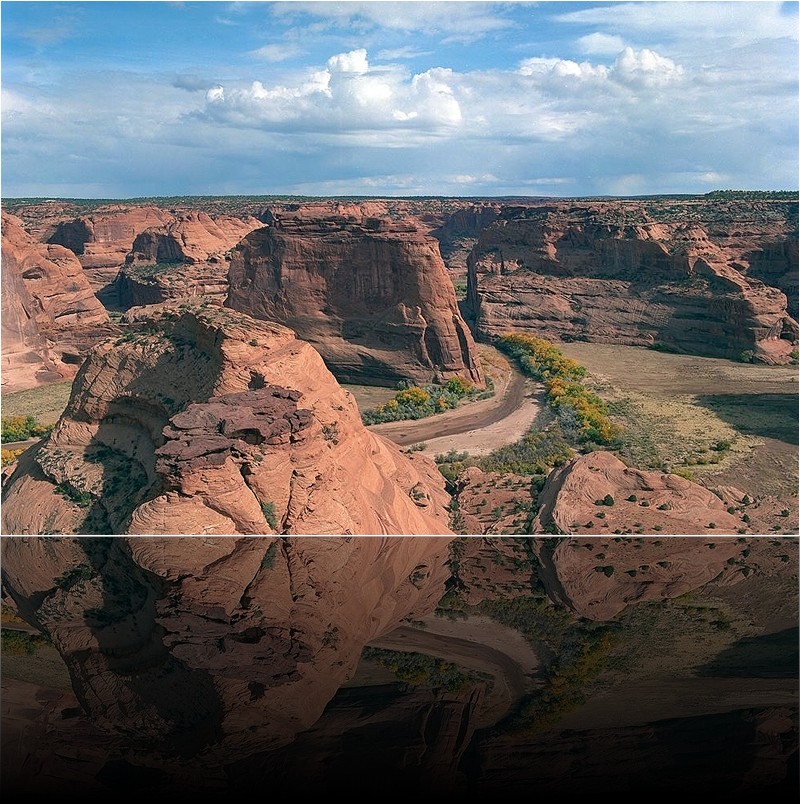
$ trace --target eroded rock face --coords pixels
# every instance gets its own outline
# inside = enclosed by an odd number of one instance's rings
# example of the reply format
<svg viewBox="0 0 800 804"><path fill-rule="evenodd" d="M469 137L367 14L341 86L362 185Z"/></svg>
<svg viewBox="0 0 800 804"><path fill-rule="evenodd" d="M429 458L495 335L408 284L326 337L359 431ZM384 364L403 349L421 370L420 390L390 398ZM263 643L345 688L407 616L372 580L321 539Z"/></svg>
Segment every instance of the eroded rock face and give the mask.
<svg viewBox="0 0 800 804"><path fill-rule="evenodd" d="M532 525L532 532L572 533L590 520L592 530L603 534L641 531L648 533L686 534L711 533L735 534L742 524L740 518L726 510L742 501L746 493L732 488L724 490L723 499L702 486L677 475L631 468L609 452L598 451L576 457L564 466L553 470L548 476L538 500L541 508Z"/></svg>
<svg viewBox="0 0 800 804"><path fill-rule="evenodd" d="M173 216L167 211L154 206L132 206L118 204L104 207L89 215L83 215L72 220L60 222L48 239L48 243L63 245L75 253L86 271L94 289L99 290L114 280L137 234L150 227L165 225Z"/></svg>
<svg viewBox="0 0 800 804"><path fill-rule="evenodd" d="M263 225L256 217L221 215L213 218L205 212L181 212L166 224L149 228L137 234L116 282L119 303L124 307L158 303L171 299L192 296L223 299L228 289L229 252L246 234Z"/></svg>
<svg viewBox="0 0 800 804"><path fill-rule="evenodd" d="M363 645L398 626L403 618L430 612L444 591L448 539L424 538L114 538L49 538L3 538L3 583L24 616L49 634L68 666L78 697L98 727L126 734L129 750L199 759L221 764L281 746L316 721L339 686L355 671Z"/></svg>
<svg viewBox="0 0 800 804"><path fill-rule="evenodd" d="M232 252L228 306L260 319L273 320L291 327L318 350L339 381L393 385L403 378L426 382L461 375L480 385L483 381L471 335L460 314L454 292L441 258L437 242L414 222L369 216L370 211L355 207L333 215L328 207L311 207L273 215L270 225L248 235Z"/></svg>
<svg viewBox="0 0 800 804"><path fill-rule="evenodd" d="M749 350L757 360L772 363L787 362L797 338L797 323L788 312L786 294L797 285L797 203L784 202L766 204L695 202L670 206L665 203L556 204L505 208L499 220L484 229L469 259L467 314L478 334L488 338L512 330L526 330L552 339L667 347L690 353L735 359Z"/></svg>
<svg viewBox="0 0 800 804"><path fill-rule="evenodd" d="M466 271L468 257L481 232L499 217L501 207L499 203L485 202L465 206L445 216L440 226L431 232L439 241L442 255L449 269L461 273Z"/></svg>
<svg viewBox="0 0 800 804"><path fill-rule="evenodd" d="M2 213L2 345L3 391L14 391L72 378L90 347L114 331L106 312L95 296L78 261L72 253L62 246L37 244L27 233L18 218Z"/></svg>
<svg viewBox="0 0 800 804"><path fill-rule="evenodd" d="M428 457L404 455L390 442L365 430L353 397L340 388L315 351L285 327L261 322L210 303L183 302L131 310L125 337L96 346L76 378L68 407L49 437L24 455L3 489L2 532L14 534L79 533L204 534L447 534L449 496L435 464Z"/></svg>

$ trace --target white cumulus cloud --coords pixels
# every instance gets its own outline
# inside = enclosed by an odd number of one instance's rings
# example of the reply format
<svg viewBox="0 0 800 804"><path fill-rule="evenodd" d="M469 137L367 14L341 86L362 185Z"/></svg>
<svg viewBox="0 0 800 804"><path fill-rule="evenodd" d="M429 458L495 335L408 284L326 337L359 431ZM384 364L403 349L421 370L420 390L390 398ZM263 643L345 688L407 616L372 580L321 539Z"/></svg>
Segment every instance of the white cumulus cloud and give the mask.
<svg viewBox="0 0 800 804"><path fill-rule="evenodd" d="M599 32L595 32L581 37L577 40L577 46L582 53L589 55L616 55L625 47L625 43L622 37L615 35Z"/></svg>
<svg viewBox="0 0 800 804"><path fill-rule="evenodd" d="M418 132L437 133L439 129L459 125L463 116L456 94L454 73L451 69L435 68L409 77L402 69L395 67L371 67L366 49L357 49L329 57L323 70L307 73L292 84L266 85L258 80L247 86L227 88L215 87L206 92L206 112L212 118L229 124L262 128L287 124L305 124L317 129L337 131L344 135L352 131L412 126Z"/></svg>
<svg viewBox="0 0 800 804"><path fill-rule="evenodd" d="M647 86L658 86L680 79L684 72L683 68L668 58L662 56L652 50L646 49L637 52L628 46L616 59L613 69L614 77L625 82L643 84Z"/></svg>

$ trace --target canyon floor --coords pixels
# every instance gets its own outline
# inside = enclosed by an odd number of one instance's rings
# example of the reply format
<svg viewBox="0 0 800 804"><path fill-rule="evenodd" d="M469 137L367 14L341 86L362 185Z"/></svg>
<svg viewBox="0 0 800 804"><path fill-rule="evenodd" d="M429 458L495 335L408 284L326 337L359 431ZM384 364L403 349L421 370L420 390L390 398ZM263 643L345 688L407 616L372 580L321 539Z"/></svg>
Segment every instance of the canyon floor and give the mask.
<svg viewBox="0 0 800 804"><path fill-rule="evenodd" d="M709 483L737 485L751 494L768 494L783 497L792 508L797 506L798 426L798 367L740 363L719 359L666 353L633 347L583 343L560 344L562 351L588 368L596 391L612 405L612 411L626 428L626 451L636 466L653 469L663 465L690 472L693 479ZM726 441L731 443L730 449L714 455L713 445ZM710 463L712 458L720 458L720 463Z"/></svg>

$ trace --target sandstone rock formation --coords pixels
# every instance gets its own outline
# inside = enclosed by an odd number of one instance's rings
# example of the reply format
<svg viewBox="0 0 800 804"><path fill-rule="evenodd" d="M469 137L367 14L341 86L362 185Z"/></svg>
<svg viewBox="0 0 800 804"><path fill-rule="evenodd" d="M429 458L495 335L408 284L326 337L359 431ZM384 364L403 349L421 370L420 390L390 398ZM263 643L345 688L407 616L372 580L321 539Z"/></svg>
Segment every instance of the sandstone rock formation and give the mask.
<svg viewBox="0 0 800 804"><path fill-rule="evenodd" d="M37 244L27 233L18 218L3 212L2 221L2 383L4 391L14 391L72 378L90 347L114 331L106 312L93 293L80 264L72 253L62 246Z"/></svg>
<svg viewBox="0 0 800 804"><path fill-rule="evenodd" d="M64 245L77 255L95 290L110 293L112 288L122 307L156 303L180 296L209 294L223 297L227 289L227 268L226 253L246 234L262 224L252 215L211 214L200 210L163 208L151 205L128 205L123 203L100 207L90 214L59 222L47 241Z"/></svg>
<svg viewBox="0 0 800 804"><path fill-rule="evenodd" d="M62 245L75 253L86 271L94 290L100 290L112 282L125 259L137 234L151 227L164 225L172 219L172 215L166 210L153 206L128 205L123 203L101 207L90 215L82 215L72 220L60 222L47 242Z"/></svg>
<svg viewBox="0 0 800 804"><path fill-rule="evenodd" d="M534 533L549 532L554 527L556 533L573 533L577 530L601 534L644 532L652 534L662 531L667 534L735 534L742 525L741 519L726 509L740 503L746 494L736 489L725 489L725 500L702 486L677 475L651 471L644 471L628 467L611 453L599 451L576 457L567 465L555 469L549 474L538 499L540 510L532 525Z"/></svg>
<svg viewBox="0 0 800 804"><path fill-rule="evenodd" d="M274 215L269 226L249 234L232 252L228 306L256 317L288 325L317 349L340 381L392 385L405 378L422 382L462 375L478 385L484 381L476 360L473 339L460 315L453 290L435 240L413 223L369 216L369 210L357 209L334 215L313 206Z"/></svg>
<svg viewBox="0 0 800 804"><path fill-rule="evenodd" d="M3 540L3 584L24 617L50 636L67 664L80 701L98 727L124 735L129 752L199 761L201 767L230 763L255 752L278 748L315 722L340 685L353 674L364 644L396 627L404 618L430 611L444 591L448 539L424 538L119 538L12 538Z"/></svg>
<svg viewBox="0 0 800 804"><path fill-rule="evenodd" d="M447 495L441 475L430 458L403 455L396 446L363 428L354 398L339 387L313 348L282 326L260 322L207 301L174 303L128 311L126 336L96 346L80 370L67 408L49 438L23 455L3 490L2 521L4 534L83 533L208 534L448 534Z"/></svg>
<svg viewBox="0 0 800 804"><path fill-rule="evenodd" d="M254 217L218 216L214 218L203 212L181 212L172 220L161 226L151 227L137 234L116 282L119 303L124 307L158 303L176 298L195 296L224 298L228 289L228 252L249 232L263 225Z"/></svg>
<svg viewBox="0 0 800 804"><path fill-rule="evenodd" d="M432 234L439 240L442 256L449 269L461 274L466 272L468 257L482 231L499 217L501 205L495 202L482 202L466 205L445 216L440 225L433 229Z"/></svg>
<svg viewBox="0 0 800 804"><path fill-rule="evenodd" d="M479 336L491 337L512 329L527 331L555 340L582 340L662 347L685 352L736 359L744 352L752 352L756 360L772 363L787 362L798 337L797 323L787 311L786 291L791 292L797 285L797 203L779 202L761 205L699 201L670 204L662 201L649 204L638 202L591 203L565 202L504 208L499 220L484 229L469 259L467 314Z"/></svg>

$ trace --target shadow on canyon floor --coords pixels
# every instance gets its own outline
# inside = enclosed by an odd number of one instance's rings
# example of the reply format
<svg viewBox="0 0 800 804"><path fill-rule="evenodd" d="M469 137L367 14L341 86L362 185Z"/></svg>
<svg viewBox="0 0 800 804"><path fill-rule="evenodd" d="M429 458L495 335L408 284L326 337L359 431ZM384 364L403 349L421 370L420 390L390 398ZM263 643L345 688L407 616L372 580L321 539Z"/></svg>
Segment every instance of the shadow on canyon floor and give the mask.
<svg viewBox="0 0 800 804"><path fill-rule="evenodd" d="M798 396L794 394L745 394L705 394L696 396L696 402L710 410L744 434L777 439L792 444L798 444Z"/></svg>

